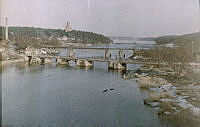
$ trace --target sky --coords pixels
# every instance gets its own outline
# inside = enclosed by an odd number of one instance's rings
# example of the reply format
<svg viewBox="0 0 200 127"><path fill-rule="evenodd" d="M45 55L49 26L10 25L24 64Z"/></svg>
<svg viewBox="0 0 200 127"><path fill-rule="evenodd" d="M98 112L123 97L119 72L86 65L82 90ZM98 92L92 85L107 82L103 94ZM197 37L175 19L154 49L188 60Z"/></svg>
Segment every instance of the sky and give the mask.
<svg viewBox="0 0 200 127"><path fill-rule="evenodd" d="M109 36L128 36L139 37L156 36L178 34L182 34L196 32L199 30L200 23L199 14L198 4L198 0L0 0L0 21L1 25L5 24L4 17L8 17L9 23L8 21L9 26L28 26L48 28L56 28L63 29L68 21L70 21L73 29L77 30L81 30L94 32L102 34Z"/></svg>

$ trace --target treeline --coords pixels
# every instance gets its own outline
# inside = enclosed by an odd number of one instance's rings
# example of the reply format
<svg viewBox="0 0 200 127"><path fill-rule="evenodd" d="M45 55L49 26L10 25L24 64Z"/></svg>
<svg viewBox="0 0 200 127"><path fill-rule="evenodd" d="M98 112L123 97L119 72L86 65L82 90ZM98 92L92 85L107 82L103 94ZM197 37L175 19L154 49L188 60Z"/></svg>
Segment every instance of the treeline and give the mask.
<svg viewBox="0 0 200 127"><path fill-rule="evenodd" d="M4 36L3 31L4 31L3 27L0 27L0 40L1 40L5 39L3 38Z"/></svg>
<svg viewBox="0 0 200 127"><path fill-rule="evenodd" d="M113 42L111 39L102 35L91 32L80 31L76 31L74 30L70 32L64 32L63 35L67 36L69 38L74 38L74 42L86 43L93 44L108 44Z"/></svg>
<svg viewBox="0 0 200 127"><path fill-rule="evenodd" d="M61 41L65 43L65 42L68 43L68 42L72 43L99 44L105 44L112 43L112 40L109 38L102 35L91 32L77 31L74 30L70 32L65 32L64 30L58 29L48 29L29 27L9 27L9 39L16 45L17 49L20 49L25 48L28 46L39 47L45 45L60 45L61 43ZM0 34L3 38L5 35L5 28L0 27L2 29ZM66 40L62 40L62 38L69 38Z"/></svg>
<svg viewBox="0 0 200 127"><path fill-rule="evenodd" d="M148 58L152 58L150 59L154 62L157 62L159 66L162 66L163 64L164 63L174 70L176 76L177 74L177 76L181 75L182 72L190 62L195 61L197 60L196 55L198 55L194 53L193 54L191 45L187 44L187 45L171 48L167 47L158 47L153 49L145 50L143 52L143 57Z"/></svg>
<svg viewBox="0 0 200 127"><path fill-rule="evenodd" d="M158 38L154 37L141 37L137 38L139 41L154 41Z"/></svg>
<svg viewBox="0 0 200 127"><path fill-rule="evenodd" d="M128 37L118 36L111 36L110 38L113 40L129 40L130 41L136 39L132 37Z"/></svg>
<svg viewBox="0 0 200 127"><path fill-rule="evenodd" d="M193 34L188 34L176 36L164 36L156 38L155 40L157 44L161 44L172 43L179 45L184 45L189 43L190 44L192 43L190 42L199 43L200 41L200 33L191 33Z"/></svg>

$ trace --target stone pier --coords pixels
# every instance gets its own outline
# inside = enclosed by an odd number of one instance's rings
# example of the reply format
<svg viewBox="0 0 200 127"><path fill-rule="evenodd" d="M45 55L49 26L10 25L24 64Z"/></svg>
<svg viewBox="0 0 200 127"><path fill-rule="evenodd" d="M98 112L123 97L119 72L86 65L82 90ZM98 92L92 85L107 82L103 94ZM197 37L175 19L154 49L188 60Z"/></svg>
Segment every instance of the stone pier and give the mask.
<svg viewBox="0 0 200 127"><path fill-rule="evenodd" d="M57 58L56 61L58 65L68 65L69 64L67 60L61 58Z"/></svg>
<svg viewBox="0 0 200 127"><path fill-rule="evenodd" d="M45 64L45 58L40 58L41 60L41 64Z"/></svg>
<svg viewBox="0 0 200 127"><path fill-rule="evenodd" d="M74 57L75 55L72 48L68 48L70 49L67 49L67 56L70 57Z"/></svg>
<svg viewBox="0 0 200 127"><path fill-rule="evenodd" d="M27 57L29 58L28 62L30 63L28 64L40 64L41 63L41 59L37 57Z"/></svg>
<svg viewBox="0 0 200 127"><path fill-rule="evenodd" d="M124 52L122 51L124 50L119 50L118 54L118 58L121 59L125 59L126 57Z"/></svg>
<svg viewBox="0 0 200 127"><path fill-rule="evenodd" d="M93 61L81 60L77 60L76 63L77 66L82 67L93 67L94 63L93 65Z"/></svg>
<svg viewBox="0 0 200 127"><path fill-rule="evenodd" d="M111 57L110 55L111 55L110 51L107 49L105 49L105 51L104 58L107 59Z"/></svg>
<svg viewBox="0 0 200 127"><path fill-rule="evenodd" d="M32 56L28 56L28 62L30 65L32 58Z"/></svg>
<svg viewBox="0 0 200 127"><path fill-rule="evenodd" d="M114 62L108 62L108 69L114 69Z"/></svg>
<svg viewBox="0 0 200 127"><path fill-rule="evenodd" d="M109 62L108 65L108 69L121 70L126 70L127 66L126 64L117 62Z"/></svg>
<svg viewBox="0 0 200 127"><path fill-rule="evenodd" d="M42 64L47 64L51 63L51 59L47 58L40 58L41 65Z"/></svg>

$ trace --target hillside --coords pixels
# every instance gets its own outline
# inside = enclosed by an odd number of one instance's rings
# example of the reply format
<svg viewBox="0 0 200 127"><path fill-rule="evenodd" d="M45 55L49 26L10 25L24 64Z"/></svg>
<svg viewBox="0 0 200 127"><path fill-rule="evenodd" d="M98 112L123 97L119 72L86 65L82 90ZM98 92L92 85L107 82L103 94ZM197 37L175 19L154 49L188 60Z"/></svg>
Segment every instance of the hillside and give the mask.
<svg viewBox="0 0 200 127"><path fill-rule="evenodd" d="M111 36L110 38L113 40L130 40L130 41L135 39L133 37L129 37L117 36Z"/></svg>
<svg viewBox="0 0 200 127"><path fill-rule="evenodd" d="M155 41L156 37L138 37L137 39L140 41Z"/></svg>
<svg viewBox="0 0 200 127"><path fill-rule="evenodd" d="M105 44L112 43L112 40L109 38L102 35L91 32L79 31L74 30L70 32L65 32L64 30L58 29L48 29L29 27L9 27L9 39L13 42L14 42L18 49L24 48L28 46L29 45L36 47L38 47L44 45L60 45L63 43L74 43L93 44ZM1 29L0 35L4 35L3 34L4 29L1 27L2 31Z"/></svg>
<svg viewBox="0 0 200 127"><path fill-rule="evenodd" d="M159 37L155 39L156 43L160 44L173 43L179 45L191 43L193 41L195 43L200 43L200 33L190 33L192 34L179 35L169 36L165 36Z"/></svg>

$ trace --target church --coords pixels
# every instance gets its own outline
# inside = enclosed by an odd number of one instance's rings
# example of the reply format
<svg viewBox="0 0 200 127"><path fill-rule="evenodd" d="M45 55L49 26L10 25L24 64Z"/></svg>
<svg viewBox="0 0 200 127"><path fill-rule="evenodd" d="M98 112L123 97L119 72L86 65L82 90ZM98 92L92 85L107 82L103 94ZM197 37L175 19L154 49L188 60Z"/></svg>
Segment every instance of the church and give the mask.
<svg viewBox="0 0 200 127"><path fill-rule="evenodd" d="M70 22L67 22L67 25L65 27L65 32L69 32L72 31L72 26L71 28Z"/></svg>

